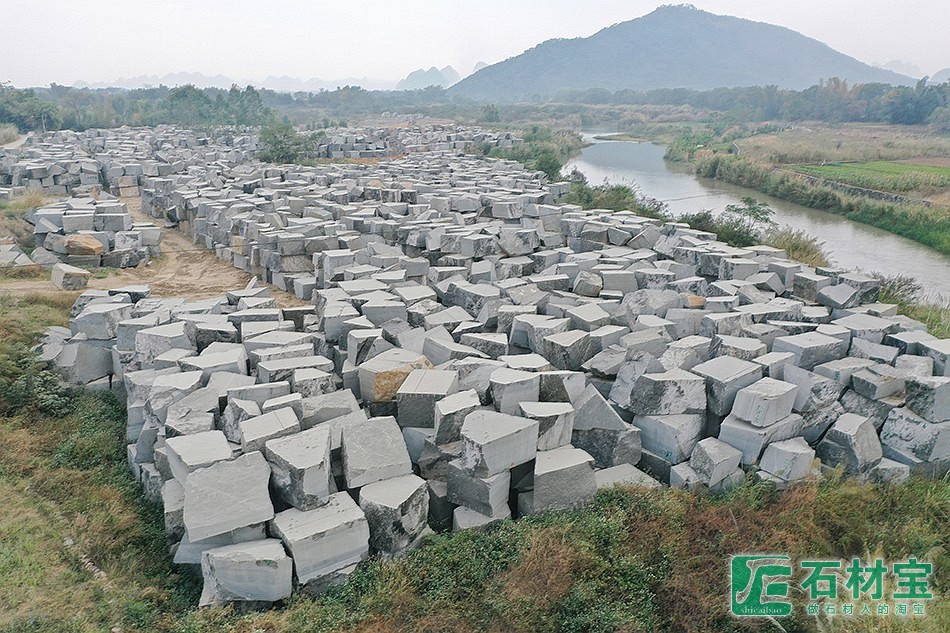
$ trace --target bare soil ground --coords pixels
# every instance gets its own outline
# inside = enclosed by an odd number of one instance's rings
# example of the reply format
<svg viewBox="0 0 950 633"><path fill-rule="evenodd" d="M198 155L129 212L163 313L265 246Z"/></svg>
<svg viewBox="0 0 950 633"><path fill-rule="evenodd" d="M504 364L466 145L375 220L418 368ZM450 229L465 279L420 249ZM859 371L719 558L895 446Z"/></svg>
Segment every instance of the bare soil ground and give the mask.
<svg viewBox="0 0 950 633"><path fill-rule="evenodd" d="M151 287L153 295L163 297L180 297L188 299L199 299L222 295L227 290L245 287L252 277L215 256L213 252L202 250L176 229L162 227L161 256L135 268L113 270L107 277L90 279L89 288L98 289L109 289L136 284L146 284ZM0 283L0 294L24 294L50 291L52 287L47 277L41 279L11 280ZM298 300L294 295L271 286L272 293L282 307L305 305L308 302ZM155 220L141 213L140 198L123 198L136 222L149 222Z"/></svg>

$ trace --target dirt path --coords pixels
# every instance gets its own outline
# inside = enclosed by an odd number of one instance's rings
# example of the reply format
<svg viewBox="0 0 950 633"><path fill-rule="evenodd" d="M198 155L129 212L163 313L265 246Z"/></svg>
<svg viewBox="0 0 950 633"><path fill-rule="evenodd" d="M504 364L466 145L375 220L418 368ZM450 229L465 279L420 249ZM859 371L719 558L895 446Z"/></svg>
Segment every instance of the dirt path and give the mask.
<svg viewBox="0 0 950 633"><path fill-rule="evenodd" d="M0 149L15 149L21 146L25 143L26 139L26 135L21 135L17 140L4 144L0 145Z"/></svg>
<svg viewBox="0 0 950 633"><path fill-rule="evenodd" d="M113 270L107 277L90 279L89 288L100 289L111 289L134 284L148 284L154 296L199 299L223 295L228 290L242 288L250 281L251 276L218 258L210 251L202 250L176 229L162 227L161 256L135 268ZM11 281L0 284L0 293L20 294L51 291L52 287L48 279L32 279ZM154 222L154 219L143 214L140 209L141 198L123 198L135 222ZM285 307L308 305L291 294L270 286L273 296L277 298L278 304Z"/></svg>

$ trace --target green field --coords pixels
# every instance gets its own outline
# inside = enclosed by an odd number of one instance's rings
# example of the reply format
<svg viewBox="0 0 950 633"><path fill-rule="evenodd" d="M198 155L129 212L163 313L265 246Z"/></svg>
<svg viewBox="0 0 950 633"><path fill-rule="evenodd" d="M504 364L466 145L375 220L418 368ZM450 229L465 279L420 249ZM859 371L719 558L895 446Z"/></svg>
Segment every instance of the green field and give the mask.
<svg viewBox="0 0 950 633"><path fill-rule="evenodd" d="M929 190L950 187L950 166L943 166L887 161L874 161L859 163L834 163L822 165L800 165L794 167L795 171L805 174L824 178L860 187L881 191L899 193Z"/></svg>

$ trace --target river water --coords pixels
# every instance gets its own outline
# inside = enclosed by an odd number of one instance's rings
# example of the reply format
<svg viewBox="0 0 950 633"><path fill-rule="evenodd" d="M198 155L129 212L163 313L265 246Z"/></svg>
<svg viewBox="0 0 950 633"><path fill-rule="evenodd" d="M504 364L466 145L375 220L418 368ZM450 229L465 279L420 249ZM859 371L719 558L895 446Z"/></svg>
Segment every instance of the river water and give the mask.
<svg viewBox="0 0 950 633"><path fill-rule="evenodd" d="M819 237L836 265L865 272L909 275L918 279L924 286L926 293L950 297L950 258L911 240L830 213L809 208L768 196L759 192L719 181L694 177L683 166L667 163L663 158L665 147L649 143L610 141L598 141L585 133L585 139L592 143L565 166L565 174L576 168L584 174L591 185L602 184L606 178L611 184L628 184L637 186L642 194L666 202L674 215L706 209L718 212L730 204L740 204L743 196L751 196L768 203L775 212L773 219L780 225L788 225Z"/></svg>

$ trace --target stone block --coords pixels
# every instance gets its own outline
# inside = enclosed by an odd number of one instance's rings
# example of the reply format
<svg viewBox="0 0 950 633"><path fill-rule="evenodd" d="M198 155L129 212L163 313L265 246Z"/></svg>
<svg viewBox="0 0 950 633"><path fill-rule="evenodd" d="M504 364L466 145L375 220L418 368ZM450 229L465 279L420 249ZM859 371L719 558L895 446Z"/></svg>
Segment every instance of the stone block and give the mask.
<svg viewBox="0 0 950 633"><path fill-rule="evenodd" d="M369 402L382 402L395 400L398 390L409 375L416 369L431 369L432 365L426 357L412 351L396 348L385 351L360 365L358 369L360 391L364 401Z"/></svg>
<svg viewBox="0 0 950 633"><path fill-rule="evenodd" d="M950 421L934 423L928 421L907 408L895 408L889 414L881 430L880 439L885 448L889 449L889 457L908 464L906 459L898 459L891 454L895 451L923 462L947 462L950 458ZM915 463L911 468L918 470Z"/></svg>
<svg viewBox="0 0 950 633"><path fill-rule="evenodd" d="M323 425L288 436L269 440L265 443L264 454L272 470L271 478L273 486L284 501L301 510L311 510L326 503L333 489L331 482L331 430L327 425Z"/></svg>
<svg viewBox="0 0 950 633"><path fill-rule="evenodd" d="M485 477L497 474L533 459L537 450L538 433L539 425L537 421L489 411L475 411L466 416L461 431L463 446L462 456L464 467L478 476Z"/></svg>
<svg viewBox="0 0 950 633"><path fill-rule="evenodd" d="M447 396L437 401L434 407L434 424L436 431L435 444L444 444L459 441L461 428L465 418L468 414L479 408L480 403L477 391L468 389Z"/></svg>
<svg viewBox="0 0 950 633"><path fill-rule="evenodd" d="M466 467L463 459L456 459L447 463L445 470L445 475L447 486L447 500L453 504L463 506L481 514L492 516L503 514L507 507L511 482L511 474L509 470L505 470L497 474L485 477L481 477L471 474Z"/></svg>
<svg viewBox="0 0 950 633"><path fill-rule="evenodd" d="M52 266L51 273L51 281L54 287L60 290L71 291L76 291L85 289L91 276L90 272L81 268L62 263L57 263Z"/></svg>
<svg viewBox="0 0 950 633"><path fill-rule="evenodd" d="M932 422L943 422L950 421L950 377L945 376L939 377L915 378L906 382L906 406L915 413L925 419Z"/></svg>
<svg viewBox="0 0 950 633"><path fill-rule="evenodd" d="M201 567L204 584L199 606L236 602L273 602L291 597L293 582L293 563L278 539L263 539L208 549L202 553Z"/></svg>
<svg viewBox="0 0 950 633"><path fill-rule="evenodd" d="M738 391L731 414L741 419L759 427L769 426L791 414L798 390L796 385L770 378L762 379Z"/></svg>
<svg viewBox="0 0 950 633"><path fill-rule="evenodd" d="M852 376L852 387L858 394L874 400L888 398L904 392L905 388L905 378L903 373L889 365L876 364L864 369L858 370Z"/></svg>
<svg viewBox="0 0 950 633"><path fill-rule="evenodd" d="M882 457L881 443L870 419L850 413L842 414L827 432L815 451L825 465L833 466L842 465L847 473L855 475L863 473L876 466Z"/></svg>
<svg viewBox="0 0 950 633"><path fill-rule="evenodd" d="M636 381L629 406L630 410L639 415L672 415L690 413L703 413L706 408L706 394L704 377L679 369L674 369L663 373L649 373L641 375Z"/></svg>
<svg viewBox="0 0 950 633"><path fill-rule="evenodd" d="M742 464L747 465L756 464L768 444L792 438L802 434L804 427L804 421L801 415L792 414L767 427L758 427L730 415L721 422L718 435L719 439L738 449L742 454Z"/></svg>
<svg viewBox="0 0 950 633"><path fill-rule="evenodd" d="M263 451L267 441L297 433L301 430L299 419L297 414L292 407L286 407L248 418L239 422L237 425L242 451L246 453L254 451Z"/></svg>
<svg viewBox="0 0 950 633"><path fill-rule="evenodd" d="M331 494L327 504L313 510L303 511L293 508L278 513L271 523L271 532L281 540L293 559L298 584L307 584L361 561L369 555L369 527L364 512L346 492Z"/></svg>
<svg viewBox="0 0 950 633"><path fill-rule="evenodd" d="M435 427L435 406L437 402L454 393L458 390L458 372L445 370L417 369L412 371L396 392L396 398L398 414L397 418L401 427L410 427L431 428Z"/></svg>
<svg viewBox="0 0 950 633"><path fill-rule="evenodd" d="M357 488L378 481L412 473L411 462L402 433L394 418L384 417L365 421L343 427L342 432L342 444L343 472L347 488Z"/></svg>
<svg viewBox="0 0 950 633"><path fill-rule="evenodd" d="M585 505L593 498L597 490L597 483L592 465L594 459L585 451L568 446L555 449L538 452L534 468L533 489L528 493L519 496L519 515L533 514L549 510L558 510L579 508Z"/></svg>
<svg viewBox="0 0 950 633"><path fill-rule="evenodd" d="M794 364L803 369L811 370L817 365L842 358L847 350L847 343L837 338L816 332L810 332L784 337L778 337L773 344L772 352L791 352L794 356Z"/></svg>
<svg viewBox="0 0 950 633"><path fill-rule="evenodd" d="M515 370L507 368L498 368L490 374L490 388L492 400L497 411L508 414L516 414L519 410L520 402L535 402L539 401L540 385L540 377L539 373Z"/></svg>
<svg viewBox="0 0 950 633"><path fill-rule="evenodd" d="M598 490L616 485L627 486L637 488L659 488L662 484L651 476L630 464L618 464L618 465L594 471L595 482Z"/></svg>
<svg viewBox="0 0 950 633"><path fill-rule="evenodd" d="M785 481L794 481L804 478L812 471L812 467L815 457L815 452L802 437L790 439L772 443L767 446L760 461L759 467L770 474L780 478Z"/></svg>
<svg viewBox="0 0 950 633"><path fill-rule="evenodd" d="M372 551L386 557L399 555L417 543L426 530L429 505L429 489L426 481L414 475L410 474L369 484L361 488L359 494L359 504L364 513L369 529L369 543Z"/></svg>
<svg viewBox="0 0 950 633"><path fill-rule="evenodd" d="M192 541L198 541L230 532L234 530L270 520L275 513L268 491L271 469L260 452L251 452L230 461L219 461L206 468L197 469L189 475L183 484L185 492L183 519L188 537Z"/></svg>
<svg viewBox="0 0 950 633"><path fill-rule="evenodd" d="M711 487L721 482L739 467L742 455L737 449L715 438L707 438L697 443L690 457L689 465L704 484Z"/></svg>
<svg viewBox="0 0 950 633"><path fill-rule="evenodd" d="M539 424L538 451L552 450L570 444L574 425L575 411L572 404L560 402L522 402L520 406L520 415L525 418L537 420Z"/></svg>
<svg viewBox="0 0 950 633"><path fill-rule="evenodd" d="M762 378L763 369L760 364L727 356L721 356L700 364L693 367L691 372L705 378L707 405L709 410L713 415L722 416L728 415L732 409L736 395L741 388L751 385Z"/></svg>
<svg viewBox="0 0 950 633"><path fill-rule="evenodd" d="M643 448L672 463L677 463L687 460L696 444L702 437L705 425L705 416L701 414L679 414L677 415L662 415L636 416L633 420L633 425L640 430L640 441Z"/></svg>
<svg viewBox="0 0 950 633"><path fill-rule="evenodd" d="M208 431L176 437L170 437L165 440L165 447L170 469L175 478L183 485L189 474L200 468L205 468L217 462L230 459L233 454L224 434L218 430L208 430Z"/></svg>

